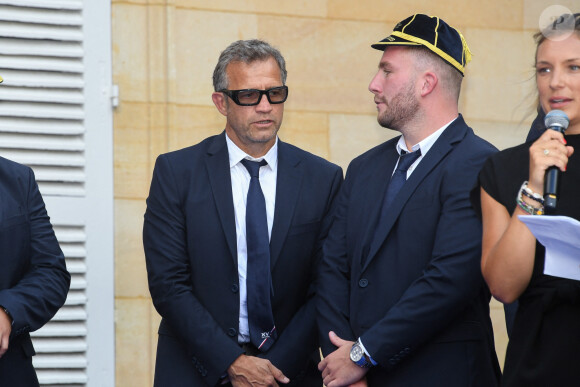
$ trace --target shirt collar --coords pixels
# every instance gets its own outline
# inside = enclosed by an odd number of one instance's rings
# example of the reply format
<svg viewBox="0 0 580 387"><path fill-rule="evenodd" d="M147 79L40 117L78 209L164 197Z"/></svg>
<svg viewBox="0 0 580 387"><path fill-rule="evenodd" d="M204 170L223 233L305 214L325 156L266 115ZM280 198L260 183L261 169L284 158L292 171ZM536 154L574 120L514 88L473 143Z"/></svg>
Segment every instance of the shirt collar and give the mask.
<svg viewBox="0 0 580 387"><path fill-rule="evenodd" d="M241 160L246 159L253 161L258 161L265 160L268 164L267 166L274 170L277 166L277 155L278 138L276 135L276 141L272 147L264 156L259 158L255 158L247 154L236 145L229 137L226 132L226 142L228 150L230 168L231 168L238 164Z"/></svg>
<svg viewBox="0 0 580 387"><path fill-rule="evenodd" d="M440 136L447 127L459 117L457 117L452 120L430 135L418 143L412 146L411 152L421 149L421 155L425 156L430 149ZM402 151L409 152L405 142L404 136L402 135L397 142L396 149L400 156Z"/></svg>

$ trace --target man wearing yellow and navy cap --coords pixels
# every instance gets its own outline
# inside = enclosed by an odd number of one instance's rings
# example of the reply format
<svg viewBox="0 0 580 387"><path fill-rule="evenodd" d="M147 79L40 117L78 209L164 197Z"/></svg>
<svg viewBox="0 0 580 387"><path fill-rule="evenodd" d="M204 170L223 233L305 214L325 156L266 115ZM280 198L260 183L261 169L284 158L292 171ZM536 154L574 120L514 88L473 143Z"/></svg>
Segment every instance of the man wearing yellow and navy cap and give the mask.
<svg viewBox="0 0 580 387"><path fill-rule="evenodd" d="M38 329L48 322L65 302L70 283L70 275L67 270L64 257L54 233L32 170L28 167L0 157L0 386L12 386L33 387L39 384L32 362L32 357L35 353L29 333Z"/></svg>
<svg viewBox="0 0 580 387"><path fill-rule="evenodd" d="M375 386L475 386L488 387L498 385L500 371L495 352L489 310L490 295L480 273L481 224L470 203L469 193L485 160L497 149L476 135L457 110L461 84L471 53L461 33L438 17L416 14L398 23L392 33L371 47L384 52L368 89L373 93L380 126L401 132L400 136L377 146L351 161L339 196L335 221L325 244L319 284L318 319L324 360L318 365L327 387L345 386L353 384Z"/></svg>

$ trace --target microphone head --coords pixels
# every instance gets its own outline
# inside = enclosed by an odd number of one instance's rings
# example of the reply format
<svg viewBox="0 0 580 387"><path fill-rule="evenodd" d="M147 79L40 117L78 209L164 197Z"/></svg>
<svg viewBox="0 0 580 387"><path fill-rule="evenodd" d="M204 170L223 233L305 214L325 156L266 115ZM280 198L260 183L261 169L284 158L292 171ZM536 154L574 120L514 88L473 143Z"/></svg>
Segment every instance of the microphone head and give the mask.
<svg viewBox="0 0 580 387"><path fill-rule="evenodd" d="M561 110L553 110L546 114L544 121L546 128L557 128L564 132L568 128L569 124L569 119L566 113Z"/></svg>

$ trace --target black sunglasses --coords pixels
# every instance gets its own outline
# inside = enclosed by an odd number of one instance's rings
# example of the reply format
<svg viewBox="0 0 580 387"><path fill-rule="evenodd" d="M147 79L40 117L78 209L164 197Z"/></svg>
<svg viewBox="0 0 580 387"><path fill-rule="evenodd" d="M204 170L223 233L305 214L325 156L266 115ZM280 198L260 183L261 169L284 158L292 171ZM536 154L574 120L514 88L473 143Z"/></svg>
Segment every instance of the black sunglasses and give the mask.
<svg viewBox="0 0 580 387"><path fill-rule="evenodd" d="M259 104L263 95L265 94L270 104L280 104L286 101L288 94L288 86L278 86L280 87L275 87L265 90L252 89L234 90L225 90L227 89L218 90L231 98L237 105L244 106L253 106Z"/></svg>

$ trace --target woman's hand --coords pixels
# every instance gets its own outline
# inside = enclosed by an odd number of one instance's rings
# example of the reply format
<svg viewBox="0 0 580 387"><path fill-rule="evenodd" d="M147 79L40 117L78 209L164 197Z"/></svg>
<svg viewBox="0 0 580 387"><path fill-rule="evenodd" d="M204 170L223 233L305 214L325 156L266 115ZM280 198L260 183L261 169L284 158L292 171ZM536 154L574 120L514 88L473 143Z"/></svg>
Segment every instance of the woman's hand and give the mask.
<svg viewBox="0 0 580 387"><path fill-rule="evenodd" d="M532 191L543 195L544 181L545 173L548 168L552 166L558 167L561 171L565 171L568 162L568 158L573 154L574 150L571 146L567 146L563 134L555 130L547 129L541 136L529 149L530 158L528 186Z"/></svg>

